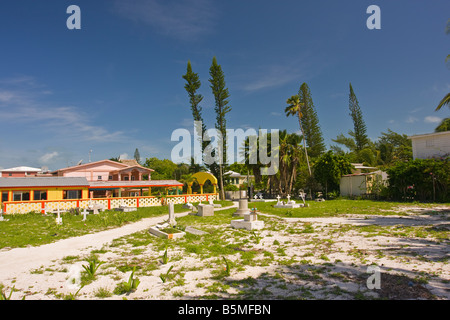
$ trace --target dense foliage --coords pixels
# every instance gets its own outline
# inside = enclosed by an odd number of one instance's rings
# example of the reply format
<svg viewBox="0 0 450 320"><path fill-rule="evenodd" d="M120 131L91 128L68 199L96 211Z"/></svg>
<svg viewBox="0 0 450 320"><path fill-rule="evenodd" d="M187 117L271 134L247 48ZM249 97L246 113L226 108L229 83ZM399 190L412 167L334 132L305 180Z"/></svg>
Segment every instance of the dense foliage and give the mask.
<svg viewBox="0 0 450 320"><path fill-rule="evenodd" d="M389 183L388 192L389 196L395 199L408 200L431 201L450 201L450 162L448 157L444 159L417 159L407 162L398 162L393 166L387 170Z"/></svg>
<svg viewBox="0 0 450 320"><path fill-rule="evenodd" d="M314 176L316 180L320 183L325 190L326 193L331 192L339 192L340 179L342 175L351 173L352 169L351 163L344 157L339 155L333 154L332 150L327 152L327 153L320 157L314 165Z"/></svg>

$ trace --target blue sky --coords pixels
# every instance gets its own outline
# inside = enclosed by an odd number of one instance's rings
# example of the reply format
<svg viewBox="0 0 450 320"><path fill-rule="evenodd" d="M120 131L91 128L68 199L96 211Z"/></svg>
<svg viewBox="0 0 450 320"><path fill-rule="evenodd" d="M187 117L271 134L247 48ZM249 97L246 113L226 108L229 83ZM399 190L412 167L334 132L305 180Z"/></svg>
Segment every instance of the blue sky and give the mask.
<svg viewBox="0 0 450 320"><path fill-rule="evenodd" d="M232 110L228 115L228 128L243 128L286 129L290 132L298 131L297 119L284 116L285 100L297 92L303 81L309 85L327 147L340 132L345 134L353 127L348 112L349 81L353 86L361 107L370 138L374 140L389 129L407 135L432 132L441 119L450 116L449 108L434 113L435 106L450 90L450 67L445 65L444 59L450 52L450 35L445 35L445 26L449 18L450 4L447 0L418 1L414 0L383 1L345 0L293 1L243 0L235 1L201 0L63 1L4 0L0 4L0 113L1 121L0 148L0 167L6 168L23 165L56 169L88 160L90 149L92 162L123 154L131 158L137 147L143 159L150 157L169 158L171 150L177 143L170 140L174 129L192 127L192 117L182 77L189 59L202 82L203 116L208 127L213 128L215 119L214 104L208 80L212 57L216 56L225 74ZM367 7L374 4L381 8L381 30L370 30L366 27ZM81 8L81 30L68 30L66 8L73 3Z"/></svg>

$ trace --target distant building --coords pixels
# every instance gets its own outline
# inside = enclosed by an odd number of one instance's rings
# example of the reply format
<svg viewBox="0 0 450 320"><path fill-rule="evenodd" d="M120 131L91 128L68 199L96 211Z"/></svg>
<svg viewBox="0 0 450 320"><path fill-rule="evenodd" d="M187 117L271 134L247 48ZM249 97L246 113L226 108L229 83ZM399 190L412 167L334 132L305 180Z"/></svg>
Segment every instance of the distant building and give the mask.
<svg viewBox="0 0 450 320"><path fill-rule="evenodd" d="M439 132L419 135L409 136L408 138L412 140L413 159L425 159L443 157L450 155L450 131L446 131L444 132Z"/></svg>
<svg viewBox="0 0 450 320"><path fill-rule="evenodd" d="M357 196L374 193L372 189L375 185L373 184L377 182L379 183L386 184L387 178L387 174L384 172L379 170L374 172L362 173L358 173L343 175L340 180L340 196Z"/></svg>
<svg viewBox="0 0 450 320"><path fill-rule="evenodd" d="M229 171L224 174L224 179L227 184L230 184L235 186L239 188L241 184L248 183L248 178L251 179L255 176L251 175L250 174L247 178L247 175L243 175L239 173L233 171Z"/></svg>
<svg viewBox="0 0 450 320"><path fill-rule="evenodd" d="M4 178L13 177L30 177L35 176L43 172L41 168L36 168L24 166L18 166L20 167L16 167L7 169L1 169L0 172L0 177L6 177Z"/></svg>
<svg viewBox="0 0 450 320"><path fill-rule="evenodd" d="M123 160L120 162L109 160L99 160L101 161L92 162L60 169L51 173L55 176L74 177L84 177L89 181L142 181L144 173L148 175L150 181L151 179L151 173L155 170L143 167L134 160Z"/></svg>
<svg viewBox="0 0 450 320"><path fill-rule="evenodd" d="M351 164L354 168L351 174L343 175L340 180L340 196L357 196L374 193L373 192L374 183L378 182L385 184L387 179L387 174L384 172L379 170L375 167L364 166L362 163L353 163Z"/></svg>

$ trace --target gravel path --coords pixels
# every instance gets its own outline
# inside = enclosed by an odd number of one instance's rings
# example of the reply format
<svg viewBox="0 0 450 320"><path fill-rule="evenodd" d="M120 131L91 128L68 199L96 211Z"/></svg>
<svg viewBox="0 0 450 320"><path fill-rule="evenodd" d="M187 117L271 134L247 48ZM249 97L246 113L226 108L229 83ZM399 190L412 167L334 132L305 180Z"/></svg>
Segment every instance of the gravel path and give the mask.
<svg viewBox="0 0 450 320"><path fill-rule="evenodd" d="M4 280L13 278L18 276L22 273L44 266L50 265L55 260L61 259L67 256L77 256L98 249L118 238L147 229L166 220L168 216L164 215L159 217L146 218L136 222L120 227L82 236L65 239L52 243L39 246L39 247L16 248L6 251L0 251L0 283ZM176 213L174 217L182 217L187 215L191 212L185 212L181 213ZM232 207L218 208L214 210L223 210L231 208ZM233 206L238 205L235 202Z"/></svg>
<svg viewBox="0 0 450 320"><path fill-rule="evenodd" d="M76 256L82 253L96 249L102 248L105 244L109 243L115 239L150 228L150 227L166 220L168 216L163 216L146 218L134 223L128 224L124 226L95 233L61 240L53 243L42 245L38 247L16 248L6 251L0 252L0 281L17 276L21 273L44 266L49 265L52 260L61 259L66 256ZM189 212L175 214L176 217L181 217L189 214Z"/></svg>

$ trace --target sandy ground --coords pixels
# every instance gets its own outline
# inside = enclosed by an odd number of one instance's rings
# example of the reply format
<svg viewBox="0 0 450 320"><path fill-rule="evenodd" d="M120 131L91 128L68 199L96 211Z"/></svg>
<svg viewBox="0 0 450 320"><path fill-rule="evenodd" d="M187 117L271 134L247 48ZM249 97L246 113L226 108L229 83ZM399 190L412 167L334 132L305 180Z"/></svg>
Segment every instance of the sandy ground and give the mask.
<svg viewBox="0 0 450 320"><path fill-rule="evenodd" d="M204 258L193 254L187 254L181 249L170 252L171 263L164 264L159 260L163 252L152 246L134 246L119 240L129 235L144 233L151 226L162 221L167 217L150 218L119 228L74 238L67 239L38 247L20 248L0 252L0 284L4 284L4 292L8 294L14 285L13 299L59 299L78 290L69 280L81 269L92 250L102 250L98 258L106 263L99 268L96 279L81 289L77 299L198 299L208 298L269 299L367 299L375 298L390 299L440 299L449 300L450 296L449 239L395 234L409 227L448 231L450 227L449 213L450 207L440 207L432 208L439 213L431 215L419 208L415 211L408 208L408 216L352 216L321 218L282 218L261 214L260 219L265 221L267 227L257 233L260 241L251 241L237 249L237 253L229 258L234 265L242 264L243 253L249 252L254 255L254 262L232 270L229 276L217 276L222 267L219 257ZM154 268L144 273L137 273L140 283L137 290L127 294L117 295L112 293L117 284L128 280L131 271L123 272L117 270L117 266L138 261ZM370 265L378 266L381 288L368 288L369 277L374 274L367 271ZM166 273L171 265L173 277L165 284L159 276ZM230 235L235 231L228 226L213 226L225 229L224 239L228 234L230 243L234 241ZM99 294L101 290L111 292L107 297ZM365 230L358 228L371 226L379 228ZM177 218L189 213L179 213Z"/></svg>

